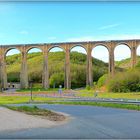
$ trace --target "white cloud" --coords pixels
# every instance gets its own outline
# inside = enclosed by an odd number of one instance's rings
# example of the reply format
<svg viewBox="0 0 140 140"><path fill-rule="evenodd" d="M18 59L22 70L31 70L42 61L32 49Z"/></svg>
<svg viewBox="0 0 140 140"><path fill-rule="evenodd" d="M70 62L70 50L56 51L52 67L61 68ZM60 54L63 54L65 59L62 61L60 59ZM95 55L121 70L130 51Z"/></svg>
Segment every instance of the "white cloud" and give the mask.
<svg viewBox="0 0 140 140"><path fill-rule="evenodd" d="M100 27L99 30L102 30L112 28L119 26L121 24L117 23L119 24L112 24Z"/></svg>
<svg viewBox="0 0 140 140"><path fill-rule="evenodd" d="M19 32L20 34L25 35L29 34L29 32L25 30L23 30Z"/></svg>

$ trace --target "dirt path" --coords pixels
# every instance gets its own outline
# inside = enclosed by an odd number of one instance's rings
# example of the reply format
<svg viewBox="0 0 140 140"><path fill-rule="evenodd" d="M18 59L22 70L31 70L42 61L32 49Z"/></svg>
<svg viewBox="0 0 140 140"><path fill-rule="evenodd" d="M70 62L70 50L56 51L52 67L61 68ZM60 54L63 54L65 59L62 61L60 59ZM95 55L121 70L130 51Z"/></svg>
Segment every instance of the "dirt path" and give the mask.
<svg viewBox="0 0 140 140"><path fill-rule="evenodd" d="M34 128L47 128L59 125L64 124L64 121L60 122L56 122L50 121L46 119L36 116L29 115L19 112L10 110L6 108L2 107L0 107L0 131L13 130L27 129Z"/></svg>

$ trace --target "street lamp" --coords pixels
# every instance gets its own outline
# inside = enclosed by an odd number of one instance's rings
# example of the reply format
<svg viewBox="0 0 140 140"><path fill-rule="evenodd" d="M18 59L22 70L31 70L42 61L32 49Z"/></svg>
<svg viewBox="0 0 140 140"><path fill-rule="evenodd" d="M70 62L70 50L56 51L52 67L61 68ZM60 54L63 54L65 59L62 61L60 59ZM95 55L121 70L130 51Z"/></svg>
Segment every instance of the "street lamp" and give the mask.
<svg viewBox="0 0 140 140"><path fill-rule="evenodd" d="M33 101L32 94L32 89L33 81L31 80L29 81L30 89L30 101Z"/></svg>

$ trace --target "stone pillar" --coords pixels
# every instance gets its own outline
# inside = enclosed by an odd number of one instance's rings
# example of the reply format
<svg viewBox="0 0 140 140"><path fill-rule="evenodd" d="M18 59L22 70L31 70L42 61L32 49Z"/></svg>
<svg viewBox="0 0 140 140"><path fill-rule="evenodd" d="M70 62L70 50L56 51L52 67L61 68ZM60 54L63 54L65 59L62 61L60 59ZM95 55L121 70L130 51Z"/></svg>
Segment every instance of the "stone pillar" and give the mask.
<svg viewBox="0 0 140 140"><path fill-rule="evenodd" d="M43 52L43 69L42 80L43 88L47 89L48 87L49 89L49 75L48 62L48 51L47 47L46 47Z"/></svg>
<svg viewBox="0 0 140 140"><path fill-rule="evenodd" d="M28 88L29 87L28 84L28 77L27 64L27 54L25 50L23 52L22 50L21 57L21 66L20 79L20 87L24 89Z"/></svg>
<svg viewBox="0 0 140 140"><path fill-rule="evenodd" d="M1 81L1 85L3 89L6 89L8 84L7 83L7 76L6 67L5 54L3 54L2 56L1 54L0 67L0 73Z"/></svg>
<svg viewBox="0 0 140 140"><path fill-rule="evenodd" d="M136 51L136 47L131 47L131 67L133 68L136 64L136 60L137 56Z"/></svg>
<svg viewBox="0 0 140 140"><path fill-rule="evenodd" d="M92 86L93 84L93 79L92 66L92 54L91 56L92 49L90 45L91 44L88 44L87 51L87 62L86 75L86 85Z"/></svg>
<svg viewBox="0 0 140 140"><path fill-rule="evenodd" d="M65 58L65 87L66 89L70 89L71 87L71 82L70 69L70 51L68 46L66 47Z"/></svg>
<svg viewBox="0 0 140 140"><path fill-rule="evenodd" d="M109 52L109 73L112 77L114 74L115 70L114 57L114 50L111 46L111 48Z"/></svg>

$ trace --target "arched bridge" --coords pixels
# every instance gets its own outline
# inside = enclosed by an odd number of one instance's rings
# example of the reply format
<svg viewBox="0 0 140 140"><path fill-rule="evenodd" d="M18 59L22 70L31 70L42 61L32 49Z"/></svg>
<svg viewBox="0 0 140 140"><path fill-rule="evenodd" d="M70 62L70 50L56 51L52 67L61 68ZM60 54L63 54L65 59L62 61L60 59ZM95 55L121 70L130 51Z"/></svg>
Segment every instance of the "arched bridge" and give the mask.
<svg viewBox="0 0 140 140"><path fill-rule="evenodd" d="M21 57L22 61L21 62L20 81L21 88L28 88L28 82L27 63L27 54L30 49L34 48L38 48L42 50L43 54L43 59L44 57L43 64L43 70L42 83L44 88L48 88L49 86L49 75L48 66L49 68L48 61L48 54L49 50L55 47L59 47L63 49L65 53L65 84L64 84L67 89L71 88L70 68L70 51L73 47L78 46L84 47L87 53L87 58L86 77L86 84L88 85L92 85L93 81L92 67L92 57L91 55L92 49L100 45L104 46L108 49L109 55L109 74L113 75L114 73L114 51L115 47L121 44L127 45L130 48L131 52L131 66L134 67L136 63L136 52L137 48L140 44L140 39L138 40L117 40L103 41L99 41L79 42L72 42L58 43L54 43L34 44L29 44L9 45L1 45L0 48L0 75L3 88L7 88L7 80L6 65L5 58L7 51L14 48L18 49L21 53Z"/></svg>

